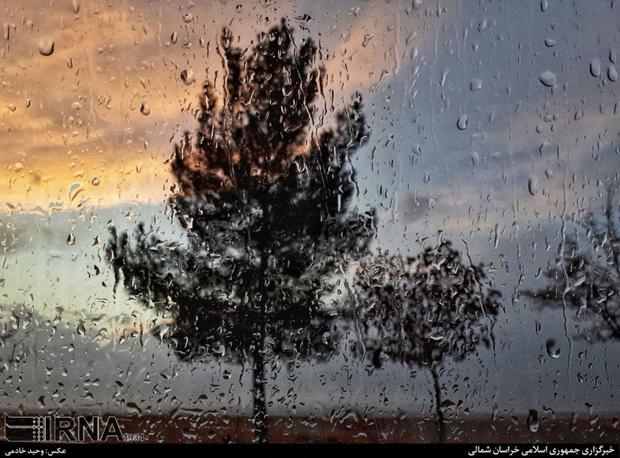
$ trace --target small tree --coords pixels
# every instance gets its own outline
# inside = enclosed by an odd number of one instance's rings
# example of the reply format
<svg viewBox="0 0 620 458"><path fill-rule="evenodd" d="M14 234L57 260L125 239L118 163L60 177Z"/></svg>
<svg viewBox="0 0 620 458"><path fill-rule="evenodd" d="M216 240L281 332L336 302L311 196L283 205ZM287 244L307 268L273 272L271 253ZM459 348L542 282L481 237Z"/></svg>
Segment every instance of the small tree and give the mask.
<svg viewBox="0 0 620 458"><path fill-rule="evenodd" d="M360 96L355 96L351 105L336 114L334 127L319 130L315 124L316 99L323 89L323 67L313 65L317 50L311 39L295 45L290 27L284 22L259 36L252 48L235 48L230 30L224 30L218 47L225 63L225 79L220 97L213 82L205 82L200 98L199 127L195 137L186 132L183 142L175 148L170 168L176 183L168 203L188 238L185 244L163 241L154 231L140 224L132 234L112 232L107 252L116 274L128 290L144 304L172 315L174 323L166 337L182 360L204 355L233 357L238 360L252 359L254 422L257 441L268 441L266 367L271 355L293 357L321 356L330 350L330 317L323 300L332 291L334 276L345 269L349 261L365 254L374 231L374 213L360 214L351 209L356 187L351 157L368 138Z"/></svg>
<svg viewBox="0 0 620 458"><path fill-rule="evenodd" d="M580 240L576 235L569 235L562 247L555 266L550 267L545 271L546 285L538 290L527 290L526 294L544 307L567 307L592 319L588 337L601 341L620 338L620 235L618 227L620 222L614 202L616 187L608 188L605 205L602 217L590 212L580 224L584 237Z"/></svg>
<svg viewBox="0 0 620 458"><path fill-rule="evenodd" d="M486 285L483 267L463 260L460 253L446 241L435 247L429 247L415 257L388 256L384 254L363 260L354 282L357 318L363 331L363 342L367 353L375 366L379 367L386 359L428 369L432 377L435 396L435 407L439 441L443 442L445 438L442 405L442 394L439 369L447 356L459 361L481 344L489 346L491 335L490 325L499 309L500 293Z"/></svg>

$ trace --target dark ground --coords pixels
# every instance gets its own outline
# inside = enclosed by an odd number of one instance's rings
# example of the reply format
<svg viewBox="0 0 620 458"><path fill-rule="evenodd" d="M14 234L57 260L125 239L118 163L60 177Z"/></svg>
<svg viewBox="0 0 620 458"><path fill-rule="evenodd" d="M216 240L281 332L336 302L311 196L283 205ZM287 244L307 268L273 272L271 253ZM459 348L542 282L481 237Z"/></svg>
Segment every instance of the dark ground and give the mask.
<svg viewBox="0 0 620 458"><path fill-rule="evenodd" d="M315 419L304 417L270 417L270 441L276 443L305 443L309 442L326 443L342 442L347 443L428 443L437 441L436 425L432 419L410 418L373 418L365 419L353 416L338 420ZM538 430L530 431L526 418L497 419L492 422L487 418L471 418L452 420L446 423L447 443L620 443L620 424L618 418L573 419L569 418L541 419ZM251 420L240 417L224 417L211 414L178 414L169 416L146 415L117 417L124 434L137 441L177 443L181 442L216 443L227 442L244 443L251 442L253 437ZM4 437L4 415L0 419L2 439Z"/></svg>

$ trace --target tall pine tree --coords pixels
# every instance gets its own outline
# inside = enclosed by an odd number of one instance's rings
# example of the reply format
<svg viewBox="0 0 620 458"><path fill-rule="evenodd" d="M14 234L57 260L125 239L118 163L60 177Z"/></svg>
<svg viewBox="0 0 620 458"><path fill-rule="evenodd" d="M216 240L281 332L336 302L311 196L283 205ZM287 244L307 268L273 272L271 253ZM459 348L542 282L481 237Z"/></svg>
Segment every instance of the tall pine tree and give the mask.
<svg viewBox="0 0 620 458"><path fill-rule="evenodd" d="M324 68L316 64L317 48L310 38L295 44L291 28L284 22L262 34L250 48L235 47L232 32L224 29L218 47L224 62L224 82L219 93L214 82L206 82L201 89L197 131L192 135L187 131L181 144L176 146L170 167L176 183L168 203L188 238L185 245L163 241L155 229L139 225L133 232L120 234L113 230L107 253L119 283L144 304L171 315L175 320L167 339L181 358L187 360L206 355L252 360L255 437L258 442L268 442L267 366L272 357L319 357L332 350L331 318L324 301L333 290L333 279L353 261L366 253L375 228L375 212L359 213L351 207L357 189L351 158L369 136L358 94L347 107L336 113L332 128L316 128L319 97L323 90Z"/></svg>

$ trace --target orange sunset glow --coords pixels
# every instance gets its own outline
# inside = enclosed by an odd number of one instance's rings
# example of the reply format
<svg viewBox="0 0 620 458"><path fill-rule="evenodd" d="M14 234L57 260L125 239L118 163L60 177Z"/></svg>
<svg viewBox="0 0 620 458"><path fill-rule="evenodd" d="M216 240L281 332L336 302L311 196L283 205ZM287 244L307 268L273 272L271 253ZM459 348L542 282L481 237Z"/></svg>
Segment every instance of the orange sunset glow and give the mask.
<svg viewBox="0 0 620 458"><path fill-rule="evenodd" d="M217 35L222 24L231 23L240 43L250 42L256 26L270 21L267 9L255 26L257 6L238 8L230 2L198 9L169 2L81 2L75 7L71 1L51 1L44 9L17 2L9 3L4 12L5 36L0 49L0 75L2 87L0 106L0 164L2 176L0 191L6 207L24 209L78 208L81 201L88 199L88 205L109 206L124 202L159 202L167 193L167 173L162 164L171 155L173 145L190 125L198 102L196 92L202 80L221 71L221 59L217 51ZM379 7L374 5L361 11L339 11L347 27L334 18L321 21L321 50L327 70L330 99L344 100L354 91L385 82L398 67L401 56L376 49L397 40L397 32L387 27L392 14L375 15ZM290 2L273 8L273 17L292 14L303 5ZM43 55L39 47L53 41L53 54ZM180 75L184 70L191 72L191 81L183 81ZM75 185L81 190L79 198L71 192ZM177 17L173 24L163 18ZM364 36L374 38L366 45ZM318 27L315 21L307 33ZM386 62L393 70L384 70Z"/></svg>

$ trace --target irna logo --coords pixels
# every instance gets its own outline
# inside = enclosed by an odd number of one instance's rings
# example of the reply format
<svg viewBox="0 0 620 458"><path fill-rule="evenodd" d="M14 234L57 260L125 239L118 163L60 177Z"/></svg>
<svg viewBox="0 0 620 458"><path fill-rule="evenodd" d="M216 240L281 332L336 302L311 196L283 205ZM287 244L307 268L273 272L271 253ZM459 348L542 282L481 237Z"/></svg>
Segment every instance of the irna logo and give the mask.
<svg viewBox="0 0 620 458"><path fill-rule="evenodd" d="M76 418L63 416L10 416L5 414L4 418L5 422L4 428L7 441L34 442L88 442L125 441L117 418L112 416L104 418L97 416L80 416Z"/></svg>

